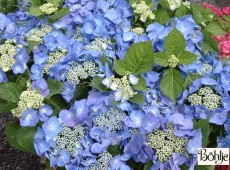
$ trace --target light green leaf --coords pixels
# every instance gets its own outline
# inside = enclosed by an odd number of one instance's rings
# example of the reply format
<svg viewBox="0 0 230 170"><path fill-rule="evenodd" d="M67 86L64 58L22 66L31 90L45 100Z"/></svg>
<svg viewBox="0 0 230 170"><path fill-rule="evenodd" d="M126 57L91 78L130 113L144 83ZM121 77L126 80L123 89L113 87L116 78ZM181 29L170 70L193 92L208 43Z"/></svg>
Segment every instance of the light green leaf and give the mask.
<svg viewBox="0 0 230 170"><path fill-rule="evenodd" d="M145 98L143 94L142 93L138 93L131 98L128 100L131 101L133 103L137 104L141 107L145 100Z"/></svg>
<svg viewBox="0 0 230 170"><path fill-rule="evenodd" d="M163 10L161 11L162 10L157 10L155 14L156 23L157 22L161 24L164 24L171 21L171 18L167 12Z"/></svg>
<svg viewBox="0 0 230 170"><path fill-rule="evenodd" d="M17 142L19 145L21 147L26 151L30 153L36 154L35 153L35 151L33 143L34 137L36 133L37 129L37 127L20 127L17 131L16 135L17 141Z"/></svg>
<svg viewBox="0 0 230 170"><path fill-rule="evenodd" d="M217 36L223 35L224 31L223 29L222 31L222 29L218 24L214 22L210 22L205 28L205 30L209 32L214 35L218 35Z"/></svg>
<svg viewBox="0 0 230 170"><path fill-rule="evenodd" d="M33 8L34 7L39 7L45 2L42 0L30 0L30 2Z"/></svg>
<svg viewBox="0 0 230 170"><path fill-rule="evenodd" d="M206 52L214 51L214 50L208 43L204 42L199 45L205 53Z"/></svg>
<svg viewBox="0 0 230 170"><path fill-rule="evenodd" d="M203 21L202 15L198 9L198 7L194 5L192 5L191 8L194 21L198 24L201 24Z"/></svg>
<svg viewBox="0 0 230 170"><path fill-rule="evenodd" d="M183 90L183 84L184 82L181 74L178 70L172 69L168 69L163 75L163 77L160 84L160 88L164 95L165 95L172 99L174 102L175 103L178 96Z"/></svg>
<svg viewBox="0 0 230 170"><path fill-rule="evenodd" d="M130 73L127 69L127 63L123 60L115 60L114 63L115 72L120 75L121 75L121 76L130 74Z"/></svg>
<svg viewBox="0 0 230 170"><path fill-rule="evenodd" d="M197 55L187 51L183 51L178 55L177 56L178 60L179 58L179 64L183 64L187 65L192 63L196 60L198 56Z"/></svg>
<svg viewBox="0 0 230 170"><path fill-rule="evenodd" d="M41 43L40 41L28 41L28 45L27 45L26 49L28 53L29 54L35 47Z"/></svg>
<svg viewBox="0 0 230 170"><path fill-rule="evenodd" d="M58 21L58 20L62 18L69 13L69 8L62 8L62 9L56 12L55 14L48 16L48 19L49 23L54 23Z"/></svg>
<svg viewBox="0 0 230 170"><path fill-rule="evenodd" d="M0 99L0 113L8 112L13 109L17 107L17 104L16 103L12 103L2 99Z"/></svg>
<svg viewBox="0 0 230 170"><path fill-rule="evenodd" d="M55 80L48 80L47 82L49 90L49 96L48 94L47 98L53 97L52 96L57 94L61 94L63 90L63 82L62 82Z"/></svg>
<svg viewBox="0 0 230 170"><path fill-rule="evenodd" d="M124 58L126 70L130 71L132 73L137 73L135 74L142 73L146 72L150 70L151 70L153 66L154 60L153 56L154 54L152 47L151 42L142 42L134 44L127 50L125 60Z"/></svg>
<svg viewBox="0 0 230 170"><path fill-rule="evenodd" d="M183 50L184 50L186 46L186 42L182 33L175 28L168 34L168 35L165 40L165 43L164 44L166 52L170 52L168 53L173 54L175 55L178 54Z"/></svg>
<svg viewBox="0 0 230 170"><path fill-rule="evenodd" d="M132 87L136 90L138 90L145 91L146 89L146 82L144 78L140 75L136 77L139 79L137 84L136 84Z"/></svg>
<svg viewBox="0 0 230 170"><path fill-rule="evenodd" d="M30 7L28 13L31 15L38 17L42 15L43 15L43 14L39 8L40 7Z"/></svg>
<svg viewBox="0 0 230 170"><path fill-rule="evenodd" d="M211 165L196 165L194 169L195 170L214 170L215 168L215 166Z"/></svg>
<svg viewBox="0 0 230 170"><path fill-rule="evenodd" d="M47 2L55 5L61 5L63 2L63 0L47 0Z"/></svg>
<svg viewBox="0 0 230 170"><path fill-rule="evenodd" d="M101 77L95 77L91 82L91 84L90 85L94 88L102 92L106 92L110 90L104 85L102 83L103 78Z"/></svg>
<svg viewBox="0 0 230 170"><path fill-rule="evenodd" d="M190 85L191 84L196 80L196 79L201 78L203 77L201 75L189 74L188 75L185 80L184 85L183 84L184 89L187 89Z"/></svg>
<svg viewBox="0 0 230 170"><path fill-rule="evenodd" d="M154 53L154 61L155 63L164 67L167 67L169 63L168 64L168 60L170 57L168 56L170 55L165 52L157 52L159 53Z"/></svg>
<svg viewBox="0 0 230 170"><path fill-rule="evenodd" d="M13 103L18 103L19 101L19 99L21 91L19 87L18 87L16 83L8 82L4 83L1 83L0 86L0 98Z"/></svg>
<svg viewBox="0 0 230 170"><path fill-rule="evenodd" d="M212 33L210 33L205 30L202 31L202 32L204 36L204 43L208 44L210 47L213 47L211 48L215 50L215 52L219 53L218 43L214 40L211 34Z"/></svg>
<svg viewBox="0 0 230 170"><path fill-rule="evenodd" d="M198 129L201 128L202 136L202 147L205 148L206 148L209 142L209 136L211 132L209 121L209 118L205 119L201 119L198 121L194 121L194 129Z"/></svg>
<svg viewBox="0 0 230 170"><path fill-rule="evenodd" d="M165 0L159 0L160 3L163 8L164 9L170 14L172 14L172 12L170 8L169 9L169 5L167 1Z"/></svg>

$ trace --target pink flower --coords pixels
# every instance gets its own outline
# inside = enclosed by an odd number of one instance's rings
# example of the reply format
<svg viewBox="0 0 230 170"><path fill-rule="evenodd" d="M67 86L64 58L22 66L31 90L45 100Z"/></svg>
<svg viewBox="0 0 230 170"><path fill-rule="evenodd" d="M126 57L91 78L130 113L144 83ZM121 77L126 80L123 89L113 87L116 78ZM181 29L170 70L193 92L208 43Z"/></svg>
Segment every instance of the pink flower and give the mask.
<svg viewBox="0 0 230 170"><path fill-rule="evenodd" d="M230 6L226 7L224 7L223 6L222 11L224 15L230 15Z"/></svg>
<svg viewBox="0 0 230 170"><path fill-rule="evenodd" d="M219 43L220 55L226 58L229 58L230 60L230 40L224 40Z"/></svg>

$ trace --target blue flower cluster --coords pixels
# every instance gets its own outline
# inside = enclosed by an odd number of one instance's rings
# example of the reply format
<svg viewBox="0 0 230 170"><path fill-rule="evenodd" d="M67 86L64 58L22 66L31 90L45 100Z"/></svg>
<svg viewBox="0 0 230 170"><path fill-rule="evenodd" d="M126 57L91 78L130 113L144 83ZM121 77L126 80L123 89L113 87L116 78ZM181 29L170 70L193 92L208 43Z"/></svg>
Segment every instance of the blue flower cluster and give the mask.
<svg viewBox="0 0 230 170"><path fill-rule="evenodd" d="M202 148L202 128L195 128L195 122L206 120L219 127L224 126L226 136L218 136L217 141L217 146L230 148L230 120L228 115L230 110L230 61L224 63L216 53L205 53L199 45L203 40L202 28L194 20L192 15L188 15L178 18L173 18L165 24L161 24L155 21L153 15L149 18L151 22L146 25L137 24L133 23L136 18L132 5L125 0L64 0L63 7L69 7L69 13L55 23L50 24L46 17L42 18L33 17L21 9L14 13L0 14L0 38L1 42L0 47L0 83L7 83L9 78L8 73L12 70L15 76L29 74L26 86L20 94L17 108L13 109L11 113L20 118L20 126L37 127L37 131L34 140L34 147L38 155L49 159L51 167L64 167L69 170L130 170L135 169L130 162L137 162L143 167L150 161L152 170L163 169L179 169L182 164L193 170L196 164L198 148ZM165 70L162 66L155 64L150 71L139 74L130 74L119 76L115 71L115 61L124 59L127 51L132 45L141 42L151 41L153 52L161 52L165 50L165 39L175 27L182 34L186 42L186 50L198 56L192 64L185 65L181 64L178 68L184 80L187 76L196 77L185 89L175 102L162 93L160 80ZM139 105L130 100L140 92L144 97L143 103ZM147 90L140 90L136 87L140 81L145 82ZM56 83L52 89L49 84L51 80L63 85L60 89L56 88L60 85ZM30 6L30 1L20 2L21 7ZM50 100L58 96L58 105ZM148 13L156 10L156 8L148 8ZM87 90L84 95L80 88ZM93 80L100 80L100 84L98 84Z"/></svg>

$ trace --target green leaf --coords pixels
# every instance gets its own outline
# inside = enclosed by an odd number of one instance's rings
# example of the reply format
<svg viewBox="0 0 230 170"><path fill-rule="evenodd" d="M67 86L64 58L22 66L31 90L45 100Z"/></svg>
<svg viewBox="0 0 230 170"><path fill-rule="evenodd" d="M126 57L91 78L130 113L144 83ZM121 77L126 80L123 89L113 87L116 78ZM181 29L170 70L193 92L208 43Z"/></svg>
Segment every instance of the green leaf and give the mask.
<svg viewBox="0 0 230 170"><path fill-rule="evenodd" d="M40 7L30 7L28 12L29 14L37 17L43 15L43 14L39 8Z"/></svg>
<svg viewBox="0 0 230 170"><path fill-rule="evenodd" d="M163 77L160 84L160 88L164 95L165 95L172 99L174 102L175 103L178 96L183 90L183 84L184 82L181 74L178 70L172 69L168 69L163 75Z"/></svg>
<svg viewBox="0 0 230 170"><path fill-rule="evenodd" d="M132 87L136 90L138 90L145 91L146 89L146 82L144 78L140 75L136 77L139 79L137 84L136 84Z"/></svg>
<svg viewBox="0 0 230 170"><path fill-rule="evenodd" d="M168 56L170 55L165 52L157 52L159 53L154 53L154 61L155 63L164 67L167 67L169 63L168 64L168 60L170 57Z"/></svg>
<svg viewBox="0 0 230 170"><path fill-rule="evenodd" d="M181 4L179 8L176 10L175 15L177 18L183 17L184 16L188 14L188 8L183 4Z"/></svg>
<svg viewBox="0 0 230 170"><path fill-rule="evenodd" d="M223 35L224 31L223 29L222 31L222 29L218 24L214 22L210 22L205 28L205 30L209 32L214 35L218 35L217 36Z"/></svg>
<svg viewBox="0 0 230 170"><path fill-rule="evenodd" d="M120 75L121 75L121 76L130 74L130 73L127 69L127 63L123 60L115 60L114 63L115 72Z"/></svg>
<svg viewBox="0 0 230 170"><path fill-rule="evenodd" d="M20 91L25 91L27 88L27 81L30 77L30 71L28 70L27 69L24 73L19 75L16 81L17 86L22 90Z"/></svg>
<svg viewBox="0 0 230 170"><path fill-rule="evenodd" d="M61 5L63 2L63 0L47 0L47 2L52 4L60 6L58 5Z"/></svg>
<svg viewBox="0 0 230 170"><path fill-rule="evenodd" d="M208 52L213 51L215 50L208 44L209 43L203 42L200 44L199 45L202 49L204 52Z"/></svg>
<svg viewBox="0 0 230 170"><path fill-rule="evenodd" d="M62 82L55 80L48 80L47 82L49 90L49 95L46 97L49 98L54 95L59 94L61 94L63 90L63 82Z"/></svg>
<svg viewBox="0 0 230 170"><path fill-rule="evenodd" d="M42 0L30 0L30 2L33 8L34 7L39 7L45 2Z"/></svg>
<svg viewBox="0 0 230 170"><path fill-rule="evenodd" d="M206 32L208 31L203 30L204 39L204 43L206 43L207 44L215 50L215 52L219 53L218 43L214 40L211 34L212 33Z"/></svg>
<svg viewBox="0 0 230 170"><path fill-rule="evenodd" d="M152 47L151 42L142 42L134 44L127 50L125 60L124 58L125 64L124 66L128 69L125 69L129 71L132 73L137 73L135 74L142 73L146 72L150 70L151 70L153 66L154 60L153 56L154 54Z"/></svg>
<svg viewBox="0 0 230 170"><path fill-rule="evenodd" d="M201 75L189 74L187 75L189 76L187 76L183 85L184 89L187 89L190 85L191 84L196 80L196 79L201 78L203 77Z"/></svg>
<svg viewBox="0 0 230 170"><path fill-rule="evenodd" d="M28 41L28 45L27 45L26 49L28 53L29 54L35 47L41 43L40 41Z"/></svg>
<svg viewBox="0 0 230 170"><path fill-rule="evenodd" d="M150 169L153 164L153 162L152 161L148 161L144 166L144 169L142 170L150 170Z"/></svg>
<svg viewBox="0 0 230 170"><path fill-rule="evenodd" d="M101 77L95 77L91 82L91 84L90 85L94 88L102 92L106 92L110 90L104 85L102 83L103 78Z"/></svg>
<svg viewBox="0 0 230 170"><path fill-rule="evenodd" d="M215 166L209 165L196 165L194 169L195 170L214 170L215 168Z"/></svg>
<svg viewBox="0 0 230 170"><path fill-rule="evenodd" d="M90 90L88 87L88 86L81 84L83 85L78 85L76 88L74 97L73 101L76 101L87 98L88 97L88 93Z"/></svg>
<svg viewBox="0 0 230 170"><path fill-rule="evenodd" d="M178 54L183 50L184 50L186 46L186 42L182 33L175 28L168 34L168 35L165 40L164 47L165 45L165 50L171 54L175 54L174 55Z"/></svg>
<svg viewBox="0 0 230 170"><path fill-rule="evenodd" d="M194 5L192 5L191 8L193 16L194 21L198 24L201 24L203 21L202 15L198 9L198 7Z"/></svg>
<svg viewBox="0 0 230 170"><path fill-rule="evenodd" d="M157 10L155 14L156 23L157 22L161 24L164 24L171 21L171 17L170 16L166 11L162 10Z"/></svg>
<svg viewBox="0 0 230 170"><path fill-rule="evenodd" d="M16 135L17 141L20 146L21 147L26 151L30 153L36 154L35 153L35 151L33 143L34 137L36 133L37 129L37 127L20 127L17 131Z"/></svg>
<svg viewBox="0 0 230 170"><path fill-rule="evenodd" d="M196 60L198 56L196 54L186 51L182 51L179 55L177 55L178 60L179 58L179 64L183 64L187 65L192 63Z"/></svg>
<svg viewBox="0 0 230 170"><path fill-rule="evenodd" d="M115 144L117 145L110 145L107 149L108 152L113 156L120 154L121 154L121 150L119 148L119 144Z"/></svg>
<svg viewBox="0 0 230 170"><path fill-rule="evenodd" d="M17 10L17 6L18 4L17 0L0 0L0 13L4 13L5 14L16 11Z"/></svg>
<svg viewBox="0 0 230 170"><path fill-rule="evenodd" d="M59 112L67 107L67 104L60 94L57 94L50 97L51 98L46 98L44 102L45 103L50 105L51 107L52 105L53 110L53 114L51 115L58 115Z"/></svg>
<svg viewBox="0 0 230 170"><path fill-rule="evenodd" d="M69 8L62 8L62 9L56 12L55 14L48 16L48 19L49 23L54 23L60 19L62 18L69 13Z"/></svg>
<svg viewBox="0 0 230 170"><path fill-rule="evenodd" d="M205 119L201 119L198 121L194 122L194 129L198 129L201 128L202 136L202 147L205 148L206 148L208 143L209 143L209 136L211 132L210 126L209 123L209 118Z"/></svg>
<svg viewBox="0 0 230 170"><path fill-rule="evenodd" d="M19 99L21 91L19 87L18 87L16 83L8 82L4 83L1 83L0 86L0 98L13 103L18 103L19 101Z"/></svg>
<svg viewBox="0 0 230 170"><path fill-rule="evenodd" d="M143 94L142 93L138 93L131 98L128 100L131 101L133 103L140 105L138 106L142 106L142 105L145 100L145 98Z"/></svg>
<svg viewBox="0 0 230 170"><path fill-rule="evenodd" d="M17 107L17 104L16 103L12 103L2 99L0 99L0 113L8 112L13 109Z"/></svg>
<svg viewBox="0 0 230 170"><path fill-rule="evenodd" d="M170 8L169 9L169 5L167 1L165 0L159 0L160 3L163 9L164 9L170 14L172 14L172 12Z"/></svg>
<svg viewBox="0 0 230 170"><path fill-rule="evenodd" d="M18 144L16 135L18 128L19 130L21 126L15 123L7 123L4 128L5 129L5 133L8 141L10 145L16 149L26 152L24 151L27 151Z"/></svg>

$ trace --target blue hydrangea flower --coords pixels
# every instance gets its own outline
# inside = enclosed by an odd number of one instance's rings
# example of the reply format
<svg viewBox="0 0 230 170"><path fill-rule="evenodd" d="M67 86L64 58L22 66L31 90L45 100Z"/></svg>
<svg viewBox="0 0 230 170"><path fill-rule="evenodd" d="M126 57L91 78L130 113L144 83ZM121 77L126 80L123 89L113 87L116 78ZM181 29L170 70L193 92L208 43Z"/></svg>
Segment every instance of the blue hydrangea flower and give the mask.
<svg viewBox="0 0 230 170"><path fill-rule="evenodd" d="M25 111L22 115L20 119L20 125L23 126L27 126L31 127L37 125L37 124L39 121L38 115L37 111L32 109L29 109Z"/></svg>

